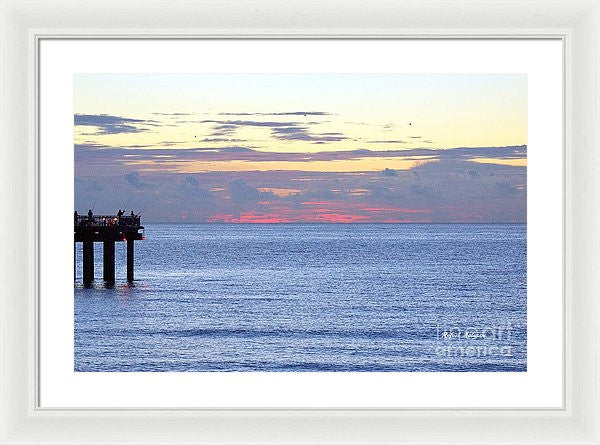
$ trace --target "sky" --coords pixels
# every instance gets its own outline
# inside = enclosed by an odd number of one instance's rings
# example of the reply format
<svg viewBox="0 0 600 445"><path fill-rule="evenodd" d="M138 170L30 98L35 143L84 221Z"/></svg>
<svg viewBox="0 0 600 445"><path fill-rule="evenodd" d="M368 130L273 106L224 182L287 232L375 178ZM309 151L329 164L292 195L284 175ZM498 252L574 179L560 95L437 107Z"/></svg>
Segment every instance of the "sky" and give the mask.
<svg viewBox="0 0 600 445"><path fill-rule="evenodd" d="M74 85L75 209L81 214L94 207L94 213L113 214L120 209L141 213L144 222L271 223L320 222L332 223L475 222L526 222L527 76L523 74L75 74Z"/></svg>

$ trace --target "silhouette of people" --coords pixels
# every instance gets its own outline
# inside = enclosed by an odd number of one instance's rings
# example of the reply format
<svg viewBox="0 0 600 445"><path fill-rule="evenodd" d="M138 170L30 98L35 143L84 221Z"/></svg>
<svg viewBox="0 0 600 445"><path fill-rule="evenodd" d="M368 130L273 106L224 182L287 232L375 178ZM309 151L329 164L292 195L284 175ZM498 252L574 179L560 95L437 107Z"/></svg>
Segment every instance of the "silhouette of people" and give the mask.
<svg viewBox="0 0 600 445"><path fill-rule="evenodd" d="M78 221L78 213L76 210L74 213L74 224L77 225Z"/></svg>
<svg viewBox="0 0 600 445"><path fill-rule="evenodd" d="M93 224L93 212L90 208L88 211L88 224Z"/></svg>
<svg viewBox="0 0 600 445"><path fill-rule="evenodd" d="M117 223L118 225L122 225L122 217L124 213L124 211L120 209L119 208L117 215Z"/></svg>

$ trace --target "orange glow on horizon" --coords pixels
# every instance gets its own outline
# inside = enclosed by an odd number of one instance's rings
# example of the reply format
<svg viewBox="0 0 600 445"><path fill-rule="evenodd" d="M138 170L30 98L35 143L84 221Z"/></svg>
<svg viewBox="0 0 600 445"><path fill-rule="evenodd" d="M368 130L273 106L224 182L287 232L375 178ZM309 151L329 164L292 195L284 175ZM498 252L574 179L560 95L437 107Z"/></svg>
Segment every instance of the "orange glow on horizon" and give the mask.
<svg viewBox="0 0 600 445"><path fill-rule="evenodd" d="M176 173L228 172L273 171L300 171L338 173L347 173L377 171L381 171L387 168L395 170L409 170L424 163L438 161L432 156L409 157L405 158L399 157L378 157L374 156L352 159L317 161L259 161L237 160L212 161L140 160L124 160L124 165L128 166L143 167L139 170L152 171L160 171Z"/></svg>
<svg viewBox="0 0 600 445"><path fill-rule="evenodd" d="M397 207L372 207L361 204L345 203L341 201L313 202L308 201L300 204L318 206L314 208L295 208L279 205L266 201L258 203L271 207L263 211L243 211L238 214L228 213L217 213L207 218L207 222L238 223L305 223L316 222L339 223L368 222L380 222L382 213L386 216L383 222L396 222L400 223L429 222L423 215L432 213L432 209L412 209ZM412 216L406 219L400 215ZM421 215L417 218L413 218L412 215Z"/></svg>
<svg viewBox="0 0 600 445"><path fill-rule="evenodd" d="M509 166L526 167L527 165L527 158L474 158L469 160L472 162L487 164L505 165Z"/></svg>
<svg viewBox="0 0 600 445"><path fill-rule="evenodd" d="M276 196L279 197L288 197L288 196L300 193L302 191L299 189L286 188L264 187L260 187L262 188L258 188L258 191L265 193L271 193Z"/></svg>

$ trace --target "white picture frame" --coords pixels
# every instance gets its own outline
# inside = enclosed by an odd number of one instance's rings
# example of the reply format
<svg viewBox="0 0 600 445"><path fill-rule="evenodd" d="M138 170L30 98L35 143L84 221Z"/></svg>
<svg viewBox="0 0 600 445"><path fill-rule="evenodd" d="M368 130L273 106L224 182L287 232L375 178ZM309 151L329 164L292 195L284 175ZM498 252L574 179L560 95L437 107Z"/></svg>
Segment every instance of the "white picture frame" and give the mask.
<svg viewBox="0 0 600 445"><path fill-rule="evenodd" d="M600 144L597 121L600 116L600 4L599 0L569 1L404 1L324 1L302 0L278 3L250 0L233 4L216 1L68 1L0 1L0 151L1 214L0 337L0 443L199 443L398 443L557 443L600 444L600 306L598 298L600 255L599 222L599 178ZM38 298L39 286L38 224L39 166L38 139L38 76L37 51L41 38L213 38L227 38L559 38L564 43L564 213L565 405L559 409L179 409L40 409L38 395Z"/></svg>

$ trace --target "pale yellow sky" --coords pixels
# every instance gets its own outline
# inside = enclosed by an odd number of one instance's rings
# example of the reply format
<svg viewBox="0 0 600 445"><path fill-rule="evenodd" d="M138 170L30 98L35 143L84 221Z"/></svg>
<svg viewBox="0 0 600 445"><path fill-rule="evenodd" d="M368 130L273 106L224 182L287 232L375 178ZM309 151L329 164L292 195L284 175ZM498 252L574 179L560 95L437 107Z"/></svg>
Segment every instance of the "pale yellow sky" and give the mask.
<svg viewBox="0 0 600 445"><path fill-rule="evenodd" d="M352 75L310 74L306 75L232 74L215 75L205 74L79 74L75 76L74 106L76 115L103 115L136 120L107 127L79 124L75 129L75 144L91 143L116 147L138 147L168 149L235 146L270 152L311 152L365 149L372 150L400 150L420 147L437 148L527 145L527 76L518 74L368 74Z"/></svg>

